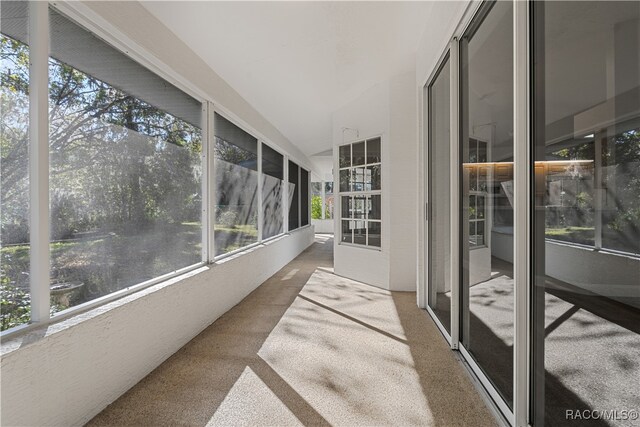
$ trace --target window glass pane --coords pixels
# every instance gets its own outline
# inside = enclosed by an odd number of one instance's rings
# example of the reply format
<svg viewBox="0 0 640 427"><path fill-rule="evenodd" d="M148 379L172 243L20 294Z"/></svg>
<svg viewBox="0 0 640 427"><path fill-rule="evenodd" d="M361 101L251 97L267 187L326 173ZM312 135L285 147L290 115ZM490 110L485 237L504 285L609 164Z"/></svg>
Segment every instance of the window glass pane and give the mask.
<svg viewBox="0 0 640 427"><path fill-rule="evenodd" d="M50 178L51 250L51 295L52 311L62 310L196 263L201 262L201 134L200 125L201 105L191 97L142 67L91 34L54 11L50 11L51 33L51 56L49 62Z"/></svg>
<svg viewBox="0 0 640 427"><path fill-rule="evenodd" d="M351 171L352 170L349 169L345 170L340 170L339 175L340 173L340 192L346 192L351 191L350 187L351 183Z"/></svg>
<svg viewBox="0 0 640 427"><path fill-rule="evenodd" d="M283 156L279 153L263 143L262 148L262 172L263 216L263 227L262 234L264 239L274 236L283 232L283 193L284 189L283 172Z"/></svg>
<svg viewBox="0 0 640 427"><path fill-rule="evenodd" d="M381 139L379 138L374 138L376 139L366 140L367 152L367 164L376 163L381 163L381 143L380 145Z"/></svg>
<svg viewBox="0 0 640 427"><path fill-rule="evenodd" d="M0 140L0 289L2 304L0 316L1 331L30 322L30 294L29 271L30 267L29 216L29 69L28 24L28 2L19 2L1 1L0 6L0 113L1 117Z"/></svg>
<svg viewBox="0 0 640 427"><path fill-rule="evenodd" d="M352 144L352 166L363 165L365 164L365 142L363 142Z"/></svg>
<svg viewBox="0 0 640 427"><path fill-rule="evenodd" d="M332 181L330 182L325 182L325 194L333 194L333 183Z"/></svg>
<svg viewBox="0 0 640 427"><path fill-rule="evenodd" d="M535 425L546 426L564 425L568 411L601 411L640 407L638 380L640 373L638 350L640 342L640 15L639 2L585 1L581 2L534 2L533 17L534 37L533 67L535 203L533 223L534 265L533 343L534 379L533 389ZM611 419L606 425L636 425L638 420Z"/></svg>
<svg viewBox="0 0 640 427"><path fill-rule="evenodd" d="M333 219L334 203L333 186L333 182L325 182L325 207L324 205L325 213L325 219Z"/></svg>
<svg viewBox="0 0 640 427"><path fill-rule="evenodd" d="M368 219L374 219L381 220L381 195L373 195L368 197Z"/></svg>
<svg viewBox="0 0 640 427"><path fill-rule="evenodd" d="M339 148L339 167L341 168L346 167L350 167L351 165L351 145L344 145Z"/></svg>
<svg viewBox="0 0 640 427"><path fill-rule="evenodd" d="M257 187L258 183L257 164L257 139L216 113L214 117L215 139L216 196L215 225L215 255L223 254L257 242Z"/></svg>
<svg viewBox="0 0 640 427"><path fill-rule="evenodd" d="M381 222L371 222L371 220L368 224L368 246L379 247L381 246Z"/></svg>
<svg viewBox="0 0 640 427"><path fill-rule="evenodd" d="M352 243L352 235L353 221L343 220L342 223L341 237L341 241L347 243Z"/></svg>
<svg viewBox="0 0 640 427"><path fill-rule="evenodd" d="M476 205L476 197L475 195L471 195L469 196L468 207L469 215L469 219L476 219L477 206Z"/></svg>
<svg viewBox="0 0 640 427"><path fill-rule="evenodd" d="M348 196L342 196L341 204L342 208L342 218L351 218L352 206L352 197Z"/></svg>
<svg viewBox="0 0 640 427"><path fill-rule="evenodd" d="M354 231L353 242L355 244L365 245L366 243L366 221L358 220L360 221L352 221L355 225Z"/></svg>
<svg viewBox="0 0 640 427"><path fill-rule="evenodd" d="M301 226L309 225L309 173L307 170L300 168L301 179L300 180L300 216Z"/></svg>
<svg viewBox="0 0 640 427"><path fill-rule="evenodd" d="M462 326L461 337L465 348L471 355L505 401L511 408L513 388L513 222L506 223L503 230L488 230L479 212L485 210L483 202L491 199L505 184L512 187L513 177L511 173L499 174L498 167L512 164L513 156L513 7L512 2L485 2L461 40L460 50L461 108L461 130L460 151L462 164L461 225L461 253ZM489 175L482 170L488 168L494 169ZM490 177L490 182L481 181Z"/></svg>
<svg viewBox="0 0 640 427"><path fill-rule="evenodd" d="M299 168L297 164L289 160L289 231L299 228Z"/></svg>
<svg viewBox="0 0 640 427"><path fill-rule="evenodd" d="M366 168L357 168L353 169L353 184L352 191L370 191L371 184L371 180L370 176L371 172Z"/></svg>
<svg viewBox="0 0 640 427"><path fill-rule="evenodd" d="M318 220L322 219L322 211L323 207L322 196L322 182L311 182L311 218Z"/></svg>
<svg viewBox="0 0 640 427"><path fill-rule="evenodd" d="M370 185L370 190L372 191L381 190L381 165L376 165L374 166L368 166L366 175L368 181L368 185Z"/></svg>
<svg viewBox="0 0 640 427"><path fill-rule="evenodd" d="M365 208L366 196L355 196L353 199L353 205L351 213L351 218L358 218L365 219L366 212Z"/></svg>

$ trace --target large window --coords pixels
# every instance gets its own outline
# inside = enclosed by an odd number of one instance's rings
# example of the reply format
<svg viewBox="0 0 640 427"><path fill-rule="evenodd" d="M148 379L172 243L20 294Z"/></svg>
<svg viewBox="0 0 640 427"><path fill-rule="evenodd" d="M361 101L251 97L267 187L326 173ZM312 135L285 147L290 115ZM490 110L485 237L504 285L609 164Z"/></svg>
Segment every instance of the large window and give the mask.
<svg viewBox="0 0 640 427"><path fill-rule="evenodd" d="M291 231L298 228L300 223L299 220L299 182L300 178L299 173L299 167L296 163L289 161L288 169L289 175L289 215L288 230Z"/></svg>
<svg viewBox="0 0 640 427"><path fill-rule="evenodd" d="M30 278L29 192L29 70L28 23L28 3L1 1L0 6L0 96L0 222L0 265L1 331L30 322Z"/></svg>
<svg viewBox="0 0 640 427"><path fill-rule="evenodd" d="M201 104L58 13L50 9L49 108L49 169L48 173L50 226L50 309L52 314L191 265L201 262ZM29 193L27 145L29 70L26 34L28 2L2 2L2 312L2 330L29 321L30 301L28 282L30 240L26 217Z"/></svg>
<svg viewBox="0 0 640 427"><path fill-rule="evenodd" d="M640 376L640 223L640 2L585 2L534 2L533 97L534 101L533 130L535 180L533 189L535 205L533 237L534 247L534 373L534 425L539 426L572 425L566 415L568 411L607 411L638 410L640 403L638 380ZM598 425L637 425L637 419L593 420Z"/></svg>
<svg viewBox="0 0 640 427"><path fill-rule="evenodd" d="M51 302L53 311L61 310L194 264L201 262L201 103L150 72L58 13L50 11L51 55L49 66L50 169L49 173L51 233Z"/></svg>
<svg viewBox="0 0 640 427"><path fill-rule="evenodd" d="M283 218L284 166L284 157L279 153L265 144L262 144L262 182L263 222L262 237L265 239L275 236L283 232Z"/></svg>
<svg viewBox="0 0 640 427"><path fill-rule="evenodd" d="M345 145L339 147L339 166L341 209L341 234L340 241L344 243L381 248L381 139L380 137Z"/></svg>
<svg viewBox="0 0 640 427"><path fill-rule="evenodd" d="M322 213L323 205L323 199L322 182L318 181L311 181L311 219L318 220L323 219L323 211Z"/></svg>
<svg viewBox="0 0 640 427"><path fill-rule="evenodd" d="M324 194L325 196L324 201L324 205L325 219L333 219L334 207L335 201L333 191L333 185L334 185L333 181L324 183Z"/></svg>
<svg viewBox="0 0 640 427"><path fill-rule="evenodd" d="M220 255L236 250L258 241L258 175L257 171L258 157L258 143L257 139L217 113L214 115L215 145L216 194L215 219L215 254Z"/></svg>
<svg viewBox="0 0 640 427"><path fill-rule="evenodd" d="M309 224L309 172L301 167L300 170L300 222L301 226L305 226Z"/></svg>

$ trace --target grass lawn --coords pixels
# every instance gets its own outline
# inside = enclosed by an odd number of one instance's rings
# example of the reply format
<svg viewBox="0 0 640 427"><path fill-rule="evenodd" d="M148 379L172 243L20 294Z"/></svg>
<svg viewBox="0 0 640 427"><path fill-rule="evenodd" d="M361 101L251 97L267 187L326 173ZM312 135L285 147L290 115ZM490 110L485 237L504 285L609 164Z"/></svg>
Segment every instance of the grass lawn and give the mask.
<svg viewBox="0 0 640 427"><path fill-rule="evenodd" d="M569 227L557 228L545 228L545 236L549 238L583 244L594 244L594 227L579 227L567 226Z"/></svg>

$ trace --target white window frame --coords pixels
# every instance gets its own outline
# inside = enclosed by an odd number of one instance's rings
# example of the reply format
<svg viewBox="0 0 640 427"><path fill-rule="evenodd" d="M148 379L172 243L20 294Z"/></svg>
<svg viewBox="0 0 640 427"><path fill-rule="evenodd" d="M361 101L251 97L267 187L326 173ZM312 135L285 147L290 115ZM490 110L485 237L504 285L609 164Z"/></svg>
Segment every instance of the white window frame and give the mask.
<svg viewBox="0 0 640 427"><path fill-rule="evenodd" d="M364 164L355 166L351 164L347 167L339 167L337 175L338 188L336 193L335 183L336 177L334 177L334 186L333 190L334 200L334 220L336 216L335 210L337 205L339 214L337 218L339 226L338 228L339 234L338 244L344 246L350 246L378 251L382 251L383 240L382 233L380 239L380 246L373 246L369 245L369 223L379 223L382 231L383 221L384 221L382 209L382 165L384 161L382 151L382 147L384 140L382 135L375 135L365 138L359 138L355 140L341 144L337 147L338 165L340 156L340 147L350 146L350 163L352 162L353 156L353 144L364 143L365 147L364 158L366 159ZM350 197L353 202L355 196L365 197L365 200L374 195L378 195L381 199L381 206L380 219L369 219L366 207L365 208L365 218L343 218L342 213L342 197ZM380 186L379 190L368 190L354 191L354 186L353 175L356 169L366 169L372 166L379 166L381 175ZM342 242L342 221L364 221L366 226L366 230L365 244L353 243L354 237L354 233L352 228L351 235L351 242ZM367 163L367 141L376 139L380 139L380 162ZM349 170L349 191L341 191L340 186L340 171Z"/></svg>

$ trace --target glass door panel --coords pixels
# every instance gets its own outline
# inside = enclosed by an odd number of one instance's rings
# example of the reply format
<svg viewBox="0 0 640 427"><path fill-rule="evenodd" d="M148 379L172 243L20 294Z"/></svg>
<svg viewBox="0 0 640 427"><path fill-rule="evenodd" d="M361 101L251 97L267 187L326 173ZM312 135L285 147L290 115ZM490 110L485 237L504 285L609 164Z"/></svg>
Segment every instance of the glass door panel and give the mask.
<svg viewBox="0 0 640 427"><path fill-rule="evenodd" d="M460 213L461 286L461 339L464 347L506 403L512 408L513 379L513 172L513 6L511 2L488 2L483 5L460 42L460 112L461 116L460 165L461 176Z"/></svg>
<svg viewBox="0 0 640 427"><path fill-rule="evenodd" d="M639 421L629 416L629 411L639 411L640 405L640 2L587 2L535 2L533 12L533 135L535 165L533 235L534 252L533 369L534 425L539 426L577 425L584 416L599 417L588 421L590 425L638 426Z"/></svg>
<svg viewBox="0 0 640 427"><path fill-rule="evenodd" d="M428 304L446 330L450 335L451 313L450 242L450 126L450 68L448 55L431 85L427 89L428 115L428 210Z"/></svg>

